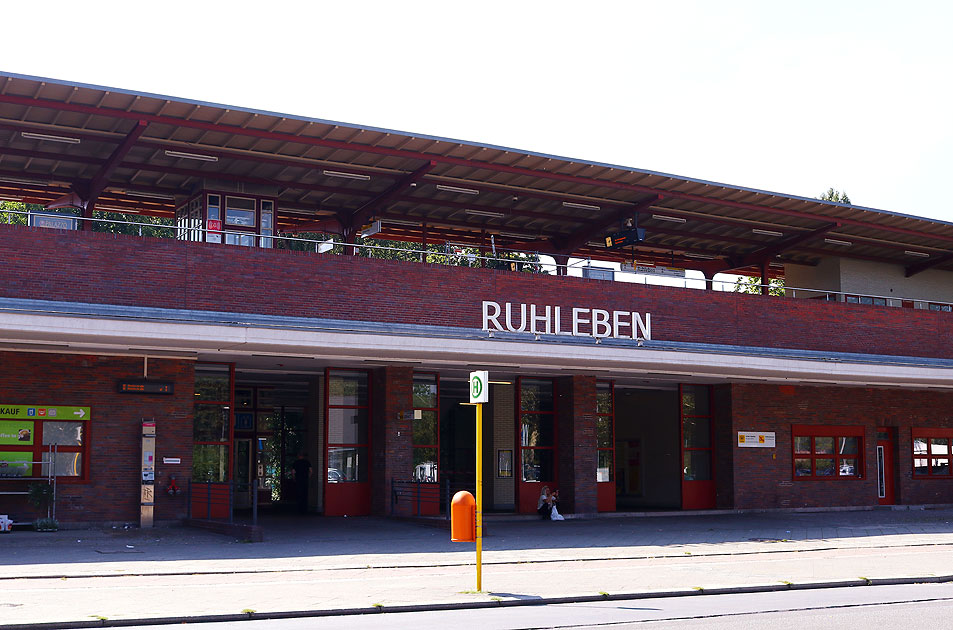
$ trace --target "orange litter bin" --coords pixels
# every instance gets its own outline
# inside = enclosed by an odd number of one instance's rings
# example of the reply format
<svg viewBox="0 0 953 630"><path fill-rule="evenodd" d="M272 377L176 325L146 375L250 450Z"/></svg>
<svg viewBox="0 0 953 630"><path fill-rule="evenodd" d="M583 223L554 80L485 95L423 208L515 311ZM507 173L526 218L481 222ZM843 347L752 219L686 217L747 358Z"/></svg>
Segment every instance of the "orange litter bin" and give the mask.
<svg viewBox="0 0 953 630"><path fill-rule="evenodd" d="M467 491L459 491L454 496L451 502L451 542L476 542L476 502L472 494Z"/></svg>

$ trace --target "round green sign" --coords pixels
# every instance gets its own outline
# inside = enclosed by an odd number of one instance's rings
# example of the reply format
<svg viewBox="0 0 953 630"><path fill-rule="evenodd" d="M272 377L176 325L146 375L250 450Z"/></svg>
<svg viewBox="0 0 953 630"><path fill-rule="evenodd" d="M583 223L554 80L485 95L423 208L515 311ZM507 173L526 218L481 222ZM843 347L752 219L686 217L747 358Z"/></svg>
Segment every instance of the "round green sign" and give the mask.
<svg viewBox="0 0 953 630"><path fill-rule="evenodd" d="M471 380L471 388L472 392L471 397L474 398L479 398L481 395L483 389L483 385L482 381L479 377L475 376Z"/></svg>

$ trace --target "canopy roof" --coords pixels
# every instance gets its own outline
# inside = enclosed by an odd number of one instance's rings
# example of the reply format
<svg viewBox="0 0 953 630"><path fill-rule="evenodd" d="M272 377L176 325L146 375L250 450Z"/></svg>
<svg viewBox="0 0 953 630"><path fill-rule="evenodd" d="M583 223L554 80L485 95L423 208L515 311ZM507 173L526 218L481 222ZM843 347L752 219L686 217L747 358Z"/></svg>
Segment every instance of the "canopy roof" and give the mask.
<svg viewBox="0 0 953 630"><path fill-rule="evenodd" d="M191 193L217 182L229 189L266 191L278 200L280 231L334 231L350 236L373 219L382 219L384 230L377 238L487 244L492 234L497 246L607 260L632 259L633 252L604 249L604 235L618 230L623 220L637 216L648 237L633 251L639 261L673 264L710 272L748 268L768 262L815 264L823 257L850 257L904 265L909 276L930 267L953 269L953 224L880 210L758 190L643 170L430 136L0 72L0 198L47 204L71 195L83 206L167 216Z"/></svg>

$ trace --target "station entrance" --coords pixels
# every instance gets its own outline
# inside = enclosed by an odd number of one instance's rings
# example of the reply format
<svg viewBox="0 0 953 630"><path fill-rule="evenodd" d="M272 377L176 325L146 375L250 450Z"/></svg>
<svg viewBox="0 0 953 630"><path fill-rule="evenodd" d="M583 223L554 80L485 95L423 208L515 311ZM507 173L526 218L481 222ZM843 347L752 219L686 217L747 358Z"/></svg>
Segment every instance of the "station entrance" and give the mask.
<svg viewBox="0 0 953 630"><path fill-rule="evenodd" d="M678 385L665 389L615 388L615 469L616 511L707 509L715 508L714 457L711 387L704 385Z"/></svg>

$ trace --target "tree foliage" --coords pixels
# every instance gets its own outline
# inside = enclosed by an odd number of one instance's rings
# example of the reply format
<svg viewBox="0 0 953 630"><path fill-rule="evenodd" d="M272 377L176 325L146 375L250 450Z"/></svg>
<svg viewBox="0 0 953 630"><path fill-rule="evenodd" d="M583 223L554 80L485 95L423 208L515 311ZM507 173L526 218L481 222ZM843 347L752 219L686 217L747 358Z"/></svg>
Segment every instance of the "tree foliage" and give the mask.
<svg viewBox="0 0 953 630"><path fill-rule="evenodd" d="M831 187L819 196L818 199L828 201L846 204L853 204L846 193L847 192L839 191Z"/></svg>
<svg viewBox="0 0 953 630"><path fill-rule="evenodd" d="M736 280L733 290L735 292L751 294L761 294L762 290L760 277L750 276L739 276ZM769 295L781 297L785 296L785 282L784 278L775 278L769 280Z"/></svg>

